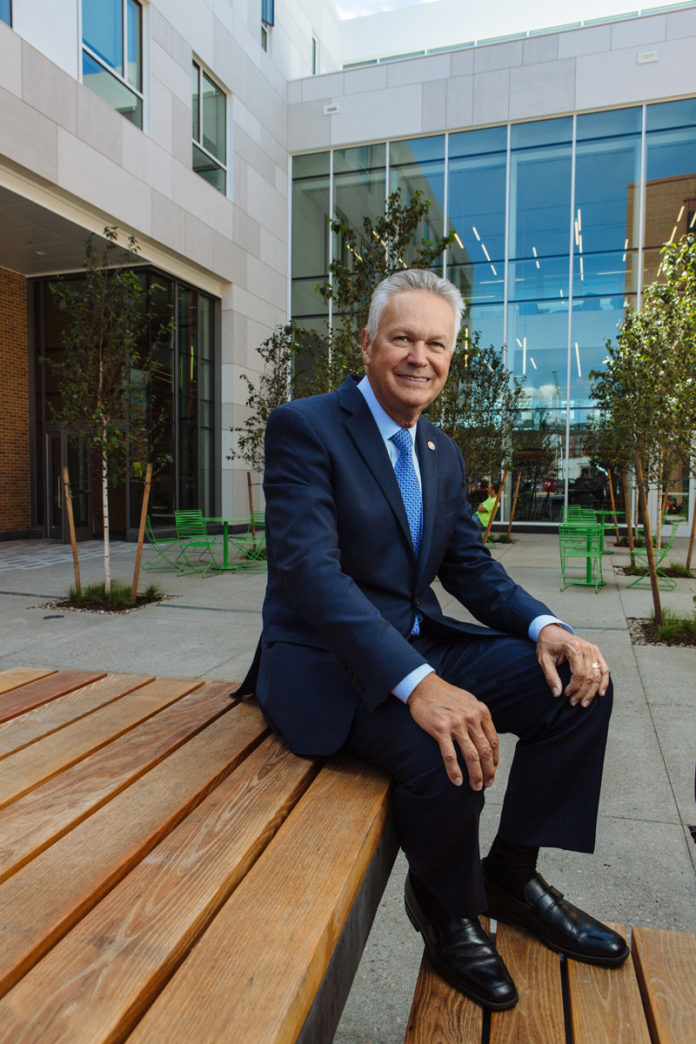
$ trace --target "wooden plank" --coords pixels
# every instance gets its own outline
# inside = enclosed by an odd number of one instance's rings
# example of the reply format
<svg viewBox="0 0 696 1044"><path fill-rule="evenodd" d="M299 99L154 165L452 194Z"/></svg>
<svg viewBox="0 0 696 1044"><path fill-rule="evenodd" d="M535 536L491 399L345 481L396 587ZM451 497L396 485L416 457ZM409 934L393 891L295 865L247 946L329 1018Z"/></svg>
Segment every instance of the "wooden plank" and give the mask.
<svg viewBox="0 0 696 1044"><path fill-rule="evenodd" d="M672 931L634 927L632 933L633 953L648 1020L654 1040L660 1044L692 1044L696 1035L696 935Z"/></svg>
<svg viewBox="0 0 696 1044"><path fill-rule="evenodd" d="M424 952L404 1040L405 1044L444 1044L464 1042L475 1044L481 1041L483 1028L483 1009L444 981L433 969ZM482 916L481 921L484 928L488 931L488 919Z"/></svg>
<svg viewBox="0 0 696 1044"><path fill-rule="evenodd" d="M117 701L109 704L5 758L0 763L0 809L51 777L117 738L162 709L203 684L201 680L165 679L160 678L127 694Z"/></svg>
<svg viewBox="0 0 696 1044"><path fill-rule="evenodd" d="M518 989L520 999L515 1007L507 1011L491 1013L490 1044L512 1044L512 1042L527 1041L537 1044L557 1044L565 1040L565 1029L562 993L560 957L528 934L511 926L498 923L496 935L496 945Z"/></svg>
<svg viewBox="0 0 696 1044"><path fill-rule="evenodd" d="M19 1040L64 1041L77 1044L120 1039L132 1027L190 947L250 867L318 771L315 762L293 756L276 737L267 739L226 779L0 1001L0 1041L15 1042Z"/></svg>
<svg viewBox="0 0 696 1044"><path fill-rule="evenodd" d="M0 695L1 695L15 688L49 675L56 673L56 669L16 667L0 671Z"/></svg>
<svg viewBox="0 0 696 1044"><path fill-rule="evenodd" d="M389 782L372 768L339 757L324 768L282 827L130 1036L129 1044L187 1039L201 1044L225 1041L288 1044L296 1040L389 816Z"/></svg>
<svg viewBox="0 0 696 1044"><path fill-rule="evenodd" d="M133 675L117 674L108 675L89 685L50 701L0 724L0 759L61 728L75 720L155 679L153 675Z"/></svg>
<svg viewBox="0 0 696 1044"><path fill-rule="evenodd" d="M650 1037L646 1023L639 989L631 957L620 967L615 970L569 960L567 966L570 1016L574 1044L650 1044ZM612 928L627 938L625 927L613 923Z"/></svg>
<svg viewBox="0 0 696 1044"><path fill-rule="evenodd" d="M49 949L211 791L252 749L267 730L260 713L255 707L238 704L71 831L0 885L0 995L17 982Z"/></svg>
<svg viewBox="0 0 696 1044"><path fill-rule="evenodd" d="M223 682L213 682L205 685L167 707L118 739L32 790L0 812L0 881L4 880L35 856L220 715L230 709L228 686Z"/></svg>
<svg viewBox="0 0 696 1044"><path fill-rule="evenodd" d="M35 707L54 699L105 676L106 672L71 670L62 670L31 682L4 694L0 702L0 723L6 721Z"/></svg>

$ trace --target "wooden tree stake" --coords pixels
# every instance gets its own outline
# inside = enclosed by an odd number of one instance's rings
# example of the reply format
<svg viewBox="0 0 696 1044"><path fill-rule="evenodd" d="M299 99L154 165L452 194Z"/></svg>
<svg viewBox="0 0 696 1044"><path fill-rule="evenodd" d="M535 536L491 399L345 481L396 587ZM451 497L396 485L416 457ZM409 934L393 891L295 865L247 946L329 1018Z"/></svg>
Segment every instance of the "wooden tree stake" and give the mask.
<svg viewBox="0 0 696 1044"><path fill-rule="evenodd" d="M65 465L62 470L64 487L64 496L73 557L76 591L79 598L81 595L81 582L75 528L71 496L70 492L68 468Z"/></svg>
<svg viewBox="0 0 696 1044"><path fill-rule="evenodd" d="M138 536L137 548L133 580L130 597L130 604L134 606L136 602L140 571L144 540L144 536L152 474L152 464L150 461L147 465Z"/></svg>

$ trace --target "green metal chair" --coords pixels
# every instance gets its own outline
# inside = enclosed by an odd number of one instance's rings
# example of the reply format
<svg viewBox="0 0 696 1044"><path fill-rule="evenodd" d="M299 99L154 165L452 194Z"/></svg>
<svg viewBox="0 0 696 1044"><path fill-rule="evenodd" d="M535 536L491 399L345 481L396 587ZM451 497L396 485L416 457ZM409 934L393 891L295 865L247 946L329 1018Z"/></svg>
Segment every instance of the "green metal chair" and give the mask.
<svg viewBox="0 0 696 1044"><path fill-rule="evenodd" d="M671 522L671 532L666 543L660 548L654 548L654 555L657 572L658 585L661 589L671 591L675 589L677 585L675 579L666 575L659 567L671 550L679 527L679 522ZM627 587L631 588L647 588L651 587L648 563L648 555L647 548L634 548L634 558L636 565L644 568L646 572L635 578Z"/></svg>
<svg viewBox="0 0 696 1044"><path fill-rule="evenodd" d="M559 527L559 545L562 577L561 590L571 585L592 586L596 592L604 583L602 574L603 528L597 523L587 525L579 523L563 523Z"/></svg>
<svg viewBox="0 0 696 1044"><path fill-rule="evenodd" d="M142 567L143 571L150 572L180 571L180 545L177 537L162 537L156 534L149 515L146 515L145 536L148 544L156 554L145 561Z"/></svg>
<svg viewBox="0 0 696 1044"><path fill-rule="evenodd" d="M221 541L208 533L206 523L200 510L196 509L188 510L175 510L175 524L180 550L181 558L190 571L201 572L204 577L210 572L221 568L215 554L215 549L221 546ZM179 572L187 571L180 566Z"/></svg>
<svg viewBox="0 0 696 1044"><path fill-rule="evenodd" d="M241 521L244 527L229 532L229 543L234 552L236 561L235 566L238 570L250 571L256 569L262 570L266 568L265 515L264 511L252 511L249 517Z"/></svg>

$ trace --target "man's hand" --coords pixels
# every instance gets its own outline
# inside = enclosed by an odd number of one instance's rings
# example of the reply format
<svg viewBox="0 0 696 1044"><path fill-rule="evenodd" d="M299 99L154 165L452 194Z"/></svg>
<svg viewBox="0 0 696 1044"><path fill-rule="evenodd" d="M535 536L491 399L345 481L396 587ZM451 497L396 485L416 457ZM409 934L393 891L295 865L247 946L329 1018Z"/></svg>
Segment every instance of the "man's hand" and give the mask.
<svg viewBox="0 0 696 1044"><path fill-rule="evenodd" d="M596 695L605 696L609 682L609 668L598 647L572 634L557 624L547 624L540 632L537 643L537 657L553 695L557 697L561 695L562 684L556 667L567 660L571 670L571 679L564 691L572 706L579 704L584 707L588 707Z"/></svg>
<svg viewBox="0 0 696 1044"><path fill-rule="evenodd" d="M458 745L466 764L471 788L477 791L493 783L499 756L499 741L488 707L467 691L447 683L433 672L424 677L409 695L408 706L415 722L438 742L448 778L458 787L463 781L455 746Z"/></svg>

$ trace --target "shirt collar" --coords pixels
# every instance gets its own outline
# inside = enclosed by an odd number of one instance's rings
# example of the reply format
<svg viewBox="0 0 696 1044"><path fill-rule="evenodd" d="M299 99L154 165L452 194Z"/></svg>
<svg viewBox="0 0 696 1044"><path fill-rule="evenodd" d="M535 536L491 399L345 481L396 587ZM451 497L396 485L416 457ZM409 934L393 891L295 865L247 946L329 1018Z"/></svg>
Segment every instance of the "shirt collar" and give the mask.
<svg viewBox="0 0 696 1044"><path fill-rule="evenodd" d="M366 374L358 383L357 387L364 397L384 441L388 442L402 427L388 415L379 402ZM413 425L411 428L407 428L415 448L416 429L417 425Z"/></svg>

